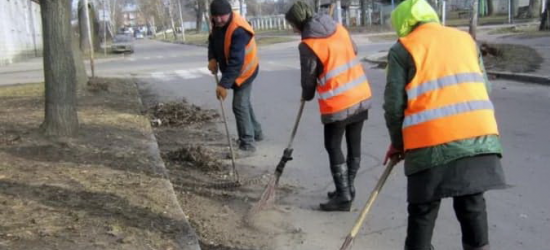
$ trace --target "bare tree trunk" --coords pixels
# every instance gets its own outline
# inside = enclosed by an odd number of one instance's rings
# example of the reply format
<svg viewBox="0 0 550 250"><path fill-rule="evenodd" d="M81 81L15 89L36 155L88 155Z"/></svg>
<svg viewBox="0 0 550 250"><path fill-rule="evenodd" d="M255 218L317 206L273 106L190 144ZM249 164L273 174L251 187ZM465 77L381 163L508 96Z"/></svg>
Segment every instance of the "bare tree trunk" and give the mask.
<svg viewBox="0 0 550 250"><path fill-rule="evenodd" d="M72 43L71 41L74 59L76 78L77 92L79 92L83 90L87 85L88 80L88 76L85 68L84 61L82 54L79 48L79 42L78 32L74 31L73 30Z"/></svg>
<svg viewBox="0 0 550 250"><path fill-rule="evenodd" d="M173 33L174 41L177 41L177 36L176 27L174 22L173 13L173 2L170 0L169 0L168 9L168 18L170 19L170 23Z"/></svg>
<svg viewBox="0 0 550 250"><path fill-rule="evenodd" d="M479 4L478 0L474 0L472 1L470 23L469 32L474 40L476 40L476 31L478 23L478 18L479 12L478 10Z"/></svg>
<svg viewBox="0 0 550 250"><path fill-rule="evenodd" d="M540 0L529 0L529 12L528 16L532 18L535 18L540 17L540 11L541 5Z"/></svg>
<svg viewBox="0 0 550 250"><path fill-rule="evenodd" d="M494 15L494 0L486 0L487 6L487 16L491 16Z"/></svg>
<svg viewBox="0 0 550 250"><path fill-rule="evenodd" d="M89 14L91 27L93 41L94 51L96 51L96 52L101 50L101 46L100 23L97 13L97 9L95 5L91 5L90 12L90 16Z"/></svg>
<svg viewBox="0 0 550 250"><path fill-rule="evenodd" d="M185 30L183 18L182 5L182 4L181 0L177 0L178 2L179 13L180 21L182 36L182 42L185 43Z"/></svg>
<svg viewBox="0 0 550 250"><path fill-rule="evenodd" d="M197 33L200 33L202 30L203 18L205 10L205 1L207 0L197 0L197 7L195 8L196 12L196 21Z"/></svg>
<svg viewBox="0 0 550 250"><path fill-rule="evenodd" d="M367 0L360 0L360 13L361 19L359 25L362 26L366 26L366 22L367 18L366 15L367 11Z"/></svg>
<svg viewBox="0 0 550 250"><path fill-rule="evenodd" d="M89 34L86 19L88 16L86 12L85 14L84 1L80 0L78 6L78 18L80 37L80 50L85 54L89 54L90 52L89 36L87 35Z"/></svg>
<svg viewBox="0 0 550 250"><path fill-rule="evenodd" d="M75 64L72 49L67 49L72 47L71 41L72 39L70 19L71 0L40 0L43 34L44 56L43 58L45 82L45 118L41 128L46 135L57 136L70 136L75 135L78 129L78 120L76 108L77 103L76 96L76 83Z"/></svg>

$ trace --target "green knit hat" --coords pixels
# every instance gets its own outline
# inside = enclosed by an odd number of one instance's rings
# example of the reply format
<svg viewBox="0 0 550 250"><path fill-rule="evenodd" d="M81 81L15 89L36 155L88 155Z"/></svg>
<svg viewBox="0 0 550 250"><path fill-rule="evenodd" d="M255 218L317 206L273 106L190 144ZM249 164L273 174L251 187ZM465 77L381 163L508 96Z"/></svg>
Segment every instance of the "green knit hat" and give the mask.
<svg viewBox="0 0 550 250"><path fill-rule="evenodd" d="M305 23L314 16L314 12L312 8L306 3L301 1L296 1L290 8L285 15L285 19L292 24L297 28L300 30L302 30Z"/></svg>

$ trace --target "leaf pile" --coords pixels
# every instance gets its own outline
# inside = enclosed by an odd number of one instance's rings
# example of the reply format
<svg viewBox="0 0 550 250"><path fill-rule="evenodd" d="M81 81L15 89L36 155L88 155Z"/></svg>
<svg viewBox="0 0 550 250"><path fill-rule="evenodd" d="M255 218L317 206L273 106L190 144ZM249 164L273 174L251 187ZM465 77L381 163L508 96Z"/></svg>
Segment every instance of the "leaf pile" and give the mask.
<svg viewBox="0 0 550 250"><path fill-rule="evenodd" d="M165 159L168 159L170 161L180 163L186 163L191 165L201 170L206 171L220 171L224 169L222 164L215 156L213 151L207 148L200 146L186 145L177 150L169 152L165 154Z"/></svg>
<svg viewBox="0 0 550 250"><path fill-rule="evenodd" d="M151 121L154 126L162 126L177 127L189 125L203 124L219 117L219 114L215 110L209 109L203 109L195 105L190 104L183 100L180 102L159 103L151 107Z"/></svg>

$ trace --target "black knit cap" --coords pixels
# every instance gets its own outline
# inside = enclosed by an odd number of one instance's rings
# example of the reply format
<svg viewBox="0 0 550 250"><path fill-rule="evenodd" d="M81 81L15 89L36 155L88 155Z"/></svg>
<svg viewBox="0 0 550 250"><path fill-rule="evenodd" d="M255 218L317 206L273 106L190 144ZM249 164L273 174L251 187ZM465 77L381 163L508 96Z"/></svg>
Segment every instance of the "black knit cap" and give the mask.
<svg viewBox="0 0 550 250"><path fill-rule="evenodd" d="M210 9L211 15L223 15L228 14L232 12L232 8L230 4L227 0L215 0L211 2Z"/></svg>

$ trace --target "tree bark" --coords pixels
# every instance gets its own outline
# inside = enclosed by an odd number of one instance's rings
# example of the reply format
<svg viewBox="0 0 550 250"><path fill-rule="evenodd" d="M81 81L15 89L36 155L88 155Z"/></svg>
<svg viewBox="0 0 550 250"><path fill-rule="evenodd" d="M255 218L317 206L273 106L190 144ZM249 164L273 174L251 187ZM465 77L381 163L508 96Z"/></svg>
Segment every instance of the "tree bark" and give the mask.
<svg viewBox="0 0 550 250"><path fill-rule="evenodd" d="M367 19L366 15L367 11L367 0L360 0L360 13L361 19L359 24L361 25L359 26L366 26L367 21L366 21Z"/></svg>
<svg viewBox="0 0 550 250"><path fill-rule="evenodd" d="M470 23L469 32L474 40L476 40L476 31L478 23L478 18L479 12L478 10L479 4L478 0L474 0L472 1Z"/></svg>
<svg viewBox="0 0 550 250"><path fill-rule="evenodd" d="M173 6L174 6L172 1L170 0L169 1L168 12L169 20L170 18L170 23L173 33L174 41L177 41L177 35L176 28L173 15Z"/></svg>
<svg viewBox="0 0 550 250"><path fill-rule="evenodd" d="M75 65L73 53L71 49L72 36L71 31L70 16L71 0L40 0L43 34L43 39L44 53L43 59L45 82L45 117L41 127L44 134L52 136L70 136L75 135L78 129L78 120L76 108L76 82Z"/></svg>
<svg viewBox="0 0 550 250"><path fill-rule="evenodd" d="M101 47L100 22L97 14L97 10L96 6L92 4L90 8L90 15L89 13L91 29L93 35L92 36L93 40L92 40L95 52L100 51L101 51Z"/></svg>
<svg viewBox="0 0 550 250"><path fill-rule="evenodd" d="M487 6L487 16L491 16L494 15L494 0L486 0Z"/></svg>
<svg viewBox="0 0 550 250"><path fill-rule="evenodd" d="M87 19L89 15L85 12L84 3L84 1L80 0L78 4L78 20L80 36L80 50L85 54L89 54L90 52L89 36L88 27L86 21L86 17Z"/></svg>
<svg viewBox="0 0 550 250"><path fill-rule="evenodd" d="M84 90L87 85L89 79L86 71L83 58L79 48L78 41L79 41L78 32L74 31L73 34L72 41L71 41L74 60L75 67L76 81L77 89L77 93L79 93L83 90Z"/></svg>

